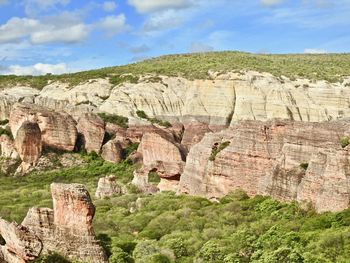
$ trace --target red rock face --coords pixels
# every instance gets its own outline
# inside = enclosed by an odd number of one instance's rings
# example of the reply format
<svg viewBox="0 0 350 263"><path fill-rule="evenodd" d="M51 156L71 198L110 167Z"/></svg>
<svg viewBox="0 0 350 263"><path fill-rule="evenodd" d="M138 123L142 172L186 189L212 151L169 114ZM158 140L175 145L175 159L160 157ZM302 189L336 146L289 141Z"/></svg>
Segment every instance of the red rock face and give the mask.
<svg viewBox="0 0 350 263"><path fill-rule="evenodd" d="M201 141L205 134L212 131L209 127L209 125L205 123L195 122L185 125L185 127L183 137L181 142L188 150L189 151L191 147Z"/></svg>
<svg viewBox="0 0 350 263"><path fill-rule="evenodd" d="M210 197L220 197L236 189L242 189L250 195L262 194L286 201L297 200L301 202L311 202L319 212L326 211L338 211L349 207L350 190L347 183L349 179L348 172L350 165L348 161L350 157L348 148L341 148L340 138L350 135L350 124L343 122L313 123L307 123L284 121L261 122L257 121L244 121L236 124L231 128L217 133L207 134L200 143L192 147L188 156L186 166L180 181L179 192ZM229 146L218 153L214 159L210 158L214 148L226 141L230 142Z"/></svg>
<svg viewBox="0 0 350 263"><path fill-rule="evenodd" d="M54 217L54 223L59 226L69 228L78 232L92 229L92 220L94 216L95 212L95 208L92 202L89 194L83 185L75 184L68 185L62 184L53 183L51 186L51 191L53 199Z"/></svg>
<svg viewBox="0 0 350 263"><path fill-rule="evenodd" d="M73 151L74 149L77 137L77 131L75 126L75 122L71 116L66 113L58 112L32 104L28 104L16 103L13 107L10 116L9 122L11 129L13 135L16 139L18 130L25 121L36 122L39 126L41 131L43 147L48 147L60 150Z"/></svg>
<svg viewBox="0 0 350 263"><path fill-rule="evenodd" d="M17 135L15 141L15 145L21 159L25 163L33 167L37 162L41 155L42 147L42 142L41 131L38 124L32 122L26 121L18 128Z"/></svg>
<svg viewBox="0 0 350 263"><path fill-rule="evenodd" d="M93 152L99 153L100 152L104 137L105 133L105 124L103 120L98 116L94 114L85 114L80 117L78 121L77 128L78 132L82 135L86 151L90 153L90 152L95 151Z"/></svg>
<svg viewBox="0 0 350 263"><path fill-rule="evenodd" d="M40 240L43 246L42 253L45 254L52 252L58 253L74 261L93 263L104 263L108 262L106 255L95 236L92 225L93 216L95 212L95 208L91 201L90 195L83 185L75 184L57 184L55 183L51 185L51 191L53 199L53 210L48 208L33 208L29 210L27 215L22 224L36 235Z"/></svg>
<svg viewBox="0 0 350 263"><path fill-rule="evenodd" d="M101 156L104 160L115 163L119 163L122 161L122 157L123 151L121 146L119 142L115 140L112 140L103 145L102 149Z"/></svg>

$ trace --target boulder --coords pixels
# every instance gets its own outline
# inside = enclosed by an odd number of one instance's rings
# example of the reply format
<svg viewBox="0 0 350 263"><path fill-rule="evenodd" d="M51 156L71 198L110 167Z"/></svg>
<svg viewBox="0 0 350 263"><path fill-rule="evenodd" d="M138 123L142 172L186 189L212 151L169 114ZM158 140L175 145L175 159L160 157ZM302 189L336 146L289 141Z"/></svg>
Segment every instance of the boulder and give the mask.
<svg viewBox="0 0 350 263"><path fill-rule="evenodd" d="M42 147L42 142L41 131L38 124L33 122L24 121L17 131L17 135L15 139L15 145L18 153L20 157L23 162L22 166L25 171L28 167L35 166L39 159L41 155Z"/></svg>
<svg viewBox="0 0 350 263"><path fill-rule="evenodd" d="M102 148L101 157L105 160L110 162L117 163L121 162L123 157L123 150L119 142L120 141L113 140L111 140L105 144Z"/></svg>
<svg viewBox="0 0 350 263"><path fill-rule="evenodd" d="M349 137L350 123L338 121L321 123L308 123L277 120L268 122L252 121L246 121L238 122L230 128L221 132L206 134L201 142L191 148L184 171L180 179L179 192L203 196L210 198L219 198L236 189L242 189L252 196L259 194L268 195L283 201L291 201L295 200L304 203L311 203L318 212L331 211L339 211L349 207L350 188L348 186L350 164L349 160L350 154L348 147L342 148L340 140L344 137Z"/></svg>
<svg viewBox="0 0 350 263"><path fill-rule="evenodd" d="M0 263L1 261L1 256L4 262L15 263L24 263L28 262L37 258L41 252L42 248L42 244L39 238L30 230L26 227L15 223L10 223L0 218L0 235L2 236L6 243L4 246L0 246Z"/></svg>
<svg viewBox="0 0 350 263"><path fill-rule="evenodd" d="M84 186L79 184L62 184L54 183L50 185L53 199L53 209L43 208L34 208L30 209L22 224L36 234L42 243L43 247L43 254L54 252L58 253L74 261L80 261L90 263L107 263L108 261L105 253L94 233L92 222L95 212L95 208L88 192Z"/></svg>
<svg viewBox="0 0 350 263"><path fill-rule="evenodd" d="M77 124L77 128L78 132L82 137L82 142L84 145L87 152L93 152L99 153L104 139L105 133L105 124L103 120L98 116L90 113L91 114L83 114L79 119Z"/></svg>
<svg viewBox="0 0 350 263"><path fill-rule="evenodd" d="M76 124L72 117L66 113L62 112L57 112L48 108L44 108L34 104L16 103L13 107L10 116L9 122L13 136L16 138L19 129L24 122L28 121L37 123L41 131L43 147L51 148L59 150L72 151L74 150L77 136Z"/></svg>
<svg viewBox="0 0 350 263"><path fill-rule="evenodd" d="M13 159L17 159L19 157L18 153L15 148L14 141L7 135L4 134L0 136L0 148L1 156L7 158Z"/></svg>
<svg viewBox="0 0 350 263"><path fill-rule="evenodd" d="M107 176L99 179L97 189L95 194L96 198L102 199L108 197L110 197L121 194L122 192L122 187L117 183L117 179L115 176L111 175L112 176Z"/></svg>

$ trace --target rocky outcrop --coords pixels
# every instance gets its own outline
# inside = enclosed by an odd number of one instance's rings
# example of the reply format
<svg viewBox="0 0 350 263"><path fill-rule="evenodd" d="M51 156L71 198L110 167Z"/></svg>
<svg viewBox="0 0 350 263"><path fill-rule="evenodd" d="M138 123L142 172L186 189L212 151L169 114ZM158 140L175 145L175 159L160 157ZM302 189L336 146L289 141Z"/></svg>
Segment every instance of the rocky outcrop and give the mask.
<svg viewBox="0 0 350 263"><path fill-rule="evenodd" d="M111 175L112 176L107 176L99 179L97 189L95 194L96 198L103 199L103 198L112 197L120 194L124 191L122 191L122 187L117 183L117 179L115 176Z"/></svg>
<svg viewBox="0 0 350 263"><path fill-rule="evenodd" d="M117 163L121 162L123 157L123 150L118 140L111 140L105 144L102 148L101 157L105 160L110 162Z"/></svg>
<svg viewBox="0 0 350 263"><path fill-rule="evenodd" d="M37 258L41 252L42 248L42 244L39 238L30 230L26 227L15 223L10 223L0 218L0 234L3 238L7 244L0 246L0 262L11 263L24 263L28 262Z"/></svg>
<svg viewBox="0 0 350 263"><path fill-rule="evenodd" d="M77 137L77 131L75 122L71 116L63 112L58 112L32 104L16 103L12 109L9 121L12 133L16 139L18 130L24 122L28 121L37 123L41 131L43 147L51 148L60 150L73 151L74 149Z"/></svg>
<svg viewBox="0 0 350 263"><path fill-rule="evenodd" d="M22 161L22 164L19 171L21 172L25 172L31 167L36 165L41 155L42 149L42 142L41 131L38 124L33 122L25 121L20 127L17 132L17 135L15 141L15 146Z"/></svg>
<svg viewBox="0 0 350 263"><path fill-rule="evenodd" d="M103 250L95 236L92 225L95 209L88 192L83 185L75 184L69 184L71 185L53 183L51 186L51 191L53 199L53 209L43 208L34 208L30 209L22 224L36 234L42 243L43 247L42 253L46 253L55 252L74 260L92 263L107 262L107 258Z"/></svg>
<svg viewBox="0 0 350 263"><path fill-rule="evenodd" d="M145 133L142 138L142 140L138 148L138 152L142 154L143 160L143 166L140 170L135 173L135 177L134 184L138 186L140 189L145 188L145 184L147 183L148 174L151 172L156 172L159 176L165 180L174 180L178 181L183 170L185 162L186 154L186 150L179 144L173 141L172 137L166 134L150 133Z"/></svg>
<svg viewBox="0 0 350 263"><path fill-rule="evenodd" d="M241 188L250 195L262 194L271 196L280 200L289 201L296 200L304 203L311 202L318 212L329 211L338 211L349 207L350 190L348 186L350 162L349 164L350 153L348 148L343 149L340 142L341 138L349 136L350 130L350 124L345 122L309 123L282 121L261 122L257 121L242 121L221 132L206 134L201 142L192 147L188 156L186 166L180 180L179 192L188 194L205 196L209 198L220 197L235 189Z"/></svg>
<svg viewBox="0 0 350 263"><path fill-rule="evenodd" d="M14 141L7 135L4 134L0 136L0 148L1 156L6 158L17 159L19 156L16 150L14 145Z"/></svg>
<svg viewBox="0 0 350 263"><path fill-rule="evenodd" d="M103 120L101 118L94 114L83 114L79 119L77 125L77 129L80 136L81 136L82 142L84 145L85 150L89 153L94 151L94 152L98 153L100 152L103 141L105 134L105 124Z"/></svg>

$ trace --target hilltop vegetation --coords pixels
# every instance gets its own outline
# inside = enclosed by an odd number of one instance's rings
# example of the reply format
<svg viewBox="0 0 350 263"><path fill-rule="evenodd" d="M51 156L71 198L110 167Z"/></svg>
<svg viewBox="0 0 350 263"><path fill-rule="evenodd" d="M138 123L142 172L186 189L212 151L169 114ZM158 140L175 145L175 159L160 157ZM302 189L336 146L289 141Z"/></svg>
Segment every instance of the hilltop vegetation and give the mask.
<svg viewBox="0 0 350 263"><path fill-rule="evenodd" d="M221 199L218 203L202 198L183 195L178 196L171 192L154 195L139 194L132 190L130 194L103 200L93 199L99 177L111 174L115 174L120 182L125 184L131 181L135 167L127 163L113 164L105 162L95 155L84 156L87 164L79 167L50 171L36 172L22 178L0 176L0 217L21 222L29 208L33 206L52 207L49 185L53 182L76 183L84 183L89 190L97 209L94 224L95 231L107 251L111 263L156 263L179 262L184 263L197 262L208 263L261 262L276 263L301 262L314 263L349 262L350 254L350 209L337 213L316 214L312 209L303 210L297 203L286 204L261 196L250 198L243 192L237 191ZM70 262L57 255L43 257L37 261L42 263L59 262Z"/></svg>
<svg viewBox="0 0 350 263"><path fill-rule="evenodd" d="M32 77L34 76L0 76L0 88L16 85L16 84L27 85L40 89L47 85L49 80L66 82L73 86L90 79L99 78L110 78L111 83L116 85L125 82L135 82L139 79L137 76L148 73L161 74L171 76L182 76L191 79L203 79L208 78L208 70L221 71L229 71L252 70L263 72L268 72L278 77L283 75L293 79L297 77L306 78L313 80L326 80L332 82L342 81L343 76L350 76L350 54L303 54L281 55L254 54L239 52L211 52L209 53L173 55L163 56L128 65L106 68L56 76L51 75ZM123 76L129 73L133 75Z"/></svg>

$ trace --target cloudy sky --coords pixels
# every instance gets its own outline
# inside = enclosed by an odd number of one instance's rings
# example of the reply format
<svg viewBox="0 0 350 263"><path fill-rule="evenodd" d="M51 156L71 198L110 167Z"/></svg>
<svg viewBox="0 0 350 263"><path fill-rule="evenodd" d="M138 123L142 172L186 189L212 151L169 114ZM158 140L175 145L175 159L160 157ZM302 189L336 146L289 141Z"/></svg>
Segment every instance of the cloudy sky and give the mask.
<svg viewBox="0 0 350 263"><path fill-rule="evenodd" d="M260 53L305 53L350 52L350 0L177 0L10 0L0 0L0 74L44 74L49 72L57 74L130 63L148 58L165 54L229 50L236 50Z"/></svg>

